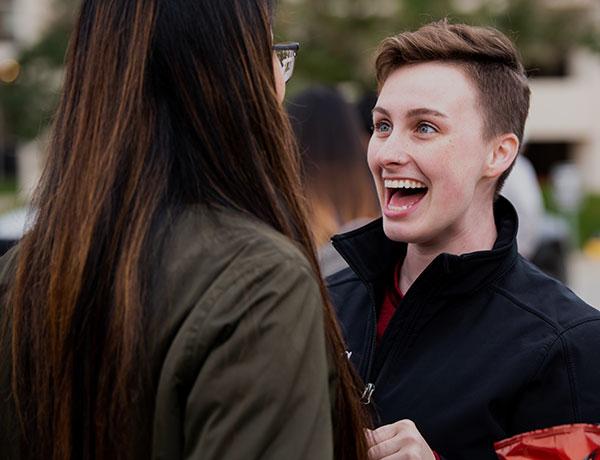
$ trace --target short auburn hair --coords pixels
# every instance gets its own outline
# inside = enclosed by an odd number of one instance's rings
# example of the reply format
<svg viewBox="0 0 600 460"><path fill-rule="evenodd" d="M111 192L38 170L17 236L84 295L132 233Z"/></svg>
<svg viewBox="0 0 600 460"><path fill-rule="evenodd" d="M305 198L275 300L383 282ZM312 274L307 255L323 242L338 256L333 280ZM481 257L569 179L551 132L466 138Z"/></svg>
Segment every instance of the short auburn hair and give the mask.
<svg viewBox="0 0 600 460"><path fill-rule="evenodd" d="M376 62L376 72L378 85L380 89L393 71L405 65L436 61L446 62L458 65L472 81L478 91L478 101L482 111L484 120L483 137L488 140L497 135L505 133L514 133L522 144L525 124L529 109L530 91L525 71L518 52L509 38L494 28L472 26L463 24L451 24L445 19L425 25L413 32L406 32L384 39L379 47ZM498 178L496 190L497 197L513 165Z"/></svg>

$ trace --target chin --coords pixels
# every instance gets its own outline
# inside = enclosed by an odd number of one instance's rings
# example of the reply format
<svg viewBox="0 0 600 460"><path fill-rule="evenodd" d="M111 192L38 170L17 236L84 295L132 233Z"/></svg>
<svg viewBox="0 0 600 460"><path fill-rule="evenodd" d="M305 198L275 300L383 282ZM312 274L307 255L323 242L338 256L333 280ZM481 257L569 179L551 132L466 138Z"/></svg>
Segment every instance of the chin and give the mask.
<svg viewBox="0 0 600 460"><path fill-rule="evenodd" d="M400 224L400 223L389 221L384 216L383 224L384 232L387 238L393 241L411 244L424 245L430 244L437 239L441 230L440 228L431 224L423 225L408 225L405 223Z"/></svg>
<svg viewBox="0 0 600 460"><path fill-rule="evenodd" d="M400 224L396 222L391 222L384 217L383 226L384 232L388 239L398 242L412 243L416 240L419 240L419 234L404 224Z"/></svg>

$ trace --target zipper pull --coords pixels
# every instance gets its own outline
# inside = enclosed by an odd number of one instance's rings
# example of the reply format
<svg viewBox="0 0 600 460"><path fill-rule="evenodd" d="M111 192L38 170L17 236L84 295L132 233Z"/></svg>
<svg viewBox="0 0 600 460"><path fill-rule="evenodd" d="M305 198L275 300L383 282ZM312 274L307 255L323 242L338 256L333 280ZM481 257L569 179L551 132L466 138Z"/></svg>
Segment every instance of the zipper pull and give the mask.
<svg viewBox="0 0 600 460"><path fill-rule="evenodd" d="M361 397L361 403L365 405L370 405L372 396L375 389L375 385L372 383L368 383L365 388L363 393Z"/></svg>

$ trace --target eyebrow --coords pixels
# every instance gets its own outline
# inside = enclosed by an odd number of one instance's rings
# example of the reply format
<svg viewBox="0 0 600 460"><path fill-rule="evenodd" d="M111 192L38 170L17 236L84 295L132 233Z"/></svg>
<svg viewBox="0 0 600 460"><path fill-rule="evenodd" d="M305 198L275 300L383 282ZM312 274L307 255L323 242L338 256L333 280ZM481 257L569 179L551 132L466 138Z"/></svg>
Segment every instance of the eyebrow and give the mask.
<svg viewBox="0 0 600 460"><path fill-rule="evenodd" d="M425 108L415 108L417 109L412 109L407 112L406 116L410 118L427 115L436 117L441 118L448 118L448 116L443 113L433 109ZM386 116L391 117L391 113L384 108L377 106L371 112L377 112L381 113Z"/></svg>
<svg viewBox="0 0 600 460"><path fill-rule="evenodd" d="M449 118L445 114L433 109L425 108L416 108L418 109L413 109L408 111L407 113L407 117L415 117L419 116L428 115L437 117L442 118Z"/></svg>

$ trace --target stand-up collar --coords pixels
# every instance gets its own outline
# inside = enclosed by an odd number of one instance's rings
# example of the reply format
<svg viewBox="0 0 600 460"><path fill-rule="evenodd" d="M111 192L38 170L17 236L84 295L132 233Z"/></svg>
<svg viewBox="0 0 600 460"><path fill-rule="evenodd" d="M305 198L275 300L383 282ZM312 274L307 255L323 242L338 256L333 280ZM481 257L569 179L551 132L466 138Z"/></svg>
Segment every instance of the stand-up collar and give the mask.
<svg viewBox="0 0 600 460"><path fill-rule="evenodd" d="M420 285L424 287L434 280L438 283L446 280L445 289L446 294L461 293L475 289L487 281L501 275L513 265L517 256L516 236L518 227L518 218L514 208L507 199L501 197L494 203L494 213L498 237L492 249L460 255L455 255L444 253L437 256L415 282L414 289ZM407 244L393 241L387 238L383 230L383 220L380 218L356 230L332 237L333 245L360 279L367 283L373 283L387 276L406 255Z"/></svg>

